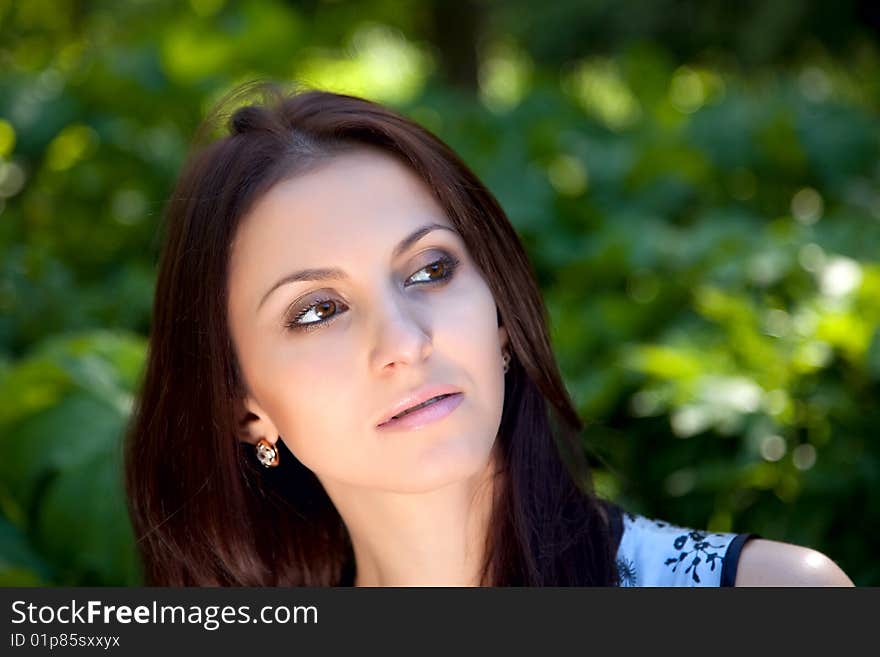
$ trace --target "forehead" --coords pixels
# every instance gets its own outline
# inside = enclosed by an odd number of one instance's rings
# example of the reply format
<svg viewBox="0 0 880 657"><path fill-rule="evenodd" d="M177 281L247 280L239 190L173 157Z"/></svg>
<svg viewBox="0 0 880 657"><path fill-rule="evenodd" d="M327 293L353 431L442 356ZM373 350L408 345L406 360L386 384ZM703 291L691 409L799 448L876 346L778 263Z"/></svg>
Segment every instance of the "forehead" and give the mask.
<svg viewBox="0 0 880 657"><path fill-rule="evenodd" d="M317 245L314 240L342 244L351 239L362 240L371 235L396 237L402 231L430 219L444 225L452 225L424 181L411 169L391 155L375 149L361 149L336 156L305 173L279 182L257 201L240 226L235 241L242 247L258 246L265 248L268 242L279 239L292 241L309 248Z"/></svg>

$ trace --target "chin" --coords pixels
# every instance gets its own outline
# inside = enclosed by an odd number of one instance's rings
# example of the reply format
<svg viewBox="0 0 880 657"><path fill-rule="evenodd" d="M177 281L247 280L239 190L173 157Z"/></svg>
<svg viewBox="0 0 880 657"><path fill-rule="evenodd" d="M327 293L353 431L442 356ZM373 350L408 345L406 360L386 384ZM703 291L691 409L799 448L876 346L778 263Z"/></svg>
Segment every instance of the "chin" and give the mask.
<svg viewBox="0 0 880 657"><path fill-rule="evenodd" d="M422 451L416 456L412 465L399 465L405 472L390 473L387 481L383 488L403 493L425 493L481 476L488 467L494 441L490 442L472 440L464 441L460 440L447 443L434 445Z"/></svg>

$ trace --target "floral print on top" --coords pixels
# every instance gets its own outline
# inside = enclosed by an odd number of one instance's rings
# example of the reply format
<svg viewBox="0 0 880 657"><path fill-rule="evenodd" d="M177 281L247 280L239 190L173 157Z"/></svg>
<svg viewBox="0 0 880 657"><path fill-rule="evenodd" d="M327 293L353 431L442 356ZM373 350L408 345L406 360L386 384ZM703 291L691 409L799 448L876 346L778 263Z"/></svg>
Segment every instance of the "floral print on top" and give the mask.
<svg viewBox="0 0 880 657"><path fill-rule="evenodd" d="M740 551L745 542L752 538L758 538L758 534L714 533L678 526L659 520L623 511L621 515L623 528L617 552L616 562L620 587L704 587L733 586Z"/></svg>

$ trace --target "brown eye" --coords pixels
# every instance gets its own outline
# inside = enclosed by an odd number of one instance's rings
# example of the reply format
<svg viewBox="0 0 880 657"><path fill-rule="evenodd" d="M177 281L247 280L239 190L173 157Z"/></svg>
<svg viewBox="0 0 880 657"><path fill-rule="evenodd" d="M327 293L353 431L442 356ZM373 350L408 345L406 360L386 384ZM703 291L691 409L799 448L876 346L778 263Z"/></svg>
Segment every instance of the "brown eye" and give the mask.
<svg viewBox="0 0 880 657"><path fill-rule="evenodd" d="M336 307L335 301L330 300L319 304L315 306L315 312L318 317L322 319L332 314L332 312Z"/></svg>
<svg viewBox="0 0 880 657"><path fill-rule="evenodd" d="M446 266L444 262L440 261L430 265L425 268L429 273L429 277L433 280L437 280L445 278Z"/></svg>
<svg viewBox="0 0 880 657"><path fill-rule="evenodd" d="M415 280L415 284L426 284L439 283L451 278L459 261L451 256L444 254L440 259L425 266L418 270L409 280ZM427 277L421 273L427 273Z"/></svg>
<svg viewBox="0 0 880 657"><path fill-rule="evenodd" d="M339 305L334 299L326 298L317 300L313 303L308 305L293 317L286 325L289 328L310 330L331 320L339 313Z"/></svg>

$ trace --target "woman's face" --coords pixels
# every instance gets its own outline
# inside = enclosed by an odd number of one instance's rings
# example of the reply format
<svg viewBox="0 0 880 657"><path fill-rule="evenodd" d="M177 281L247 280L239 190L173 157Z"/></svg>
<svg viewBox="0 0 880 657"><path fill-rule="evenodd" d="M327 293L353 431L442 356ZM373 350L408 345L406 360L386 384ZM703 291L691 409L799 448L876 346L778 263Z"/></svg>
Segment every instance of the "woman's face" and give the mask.
<svg viewBox="0 0 880 657"><path fill-rule="evenodd" d="M456 230L421 179L391 156L369 148L338 156L307 173L279 183L261 198L241 223L230 252L229 325L249 394L239 407L240 419L248 412L255 414L241 436L251 444L264 437L273 443L279 435L293 454L326 484L331 482L401 492L427 491L476 474L486 467L500 423L504 393L502 347L508 343L505 329L497 324L494 298ZM448 384L462 392L461 404L445 417L416 429L393 431L376 427L398 401L425 385ZM341 270L335 279L283 281L297 271L329 268ZM399 251L395 249L418 229L439 225Z"/></svg>

